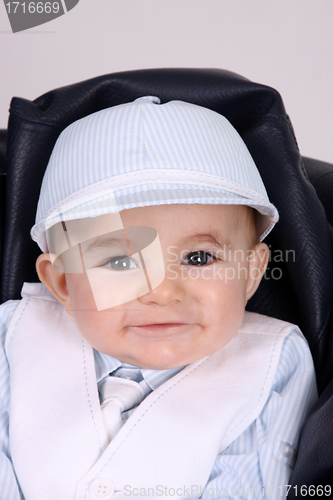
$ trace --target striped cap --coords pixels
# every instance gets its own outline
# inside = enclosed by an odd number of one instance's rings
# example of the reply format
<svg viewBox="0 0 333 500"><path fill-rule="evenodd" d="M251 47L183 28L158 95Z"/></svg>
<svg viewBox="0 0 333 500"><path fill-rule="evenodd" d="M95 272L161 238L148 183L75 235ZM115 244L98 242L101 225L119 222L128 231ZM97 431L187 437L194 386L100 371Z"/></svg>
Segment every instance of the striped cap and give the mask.
<svg viewBox="0 0 333 500"><path fill-rule="evenodd" d="M158 97L146 96L137 99L133 102L105 109L74 122L61 133L54 147L43 180L38 205L35 224L30 235L43 251L47 251L45 231L59 220L59 212L64 220L70 220L97 216L142 206L169 204L224 204L247 205L256 209L263 217L259 217L261 240L269 233L279 218L277 210L270 202L258 170L242 139L225 117L204 107L180 101L171 101L161 105Z"/></svg>

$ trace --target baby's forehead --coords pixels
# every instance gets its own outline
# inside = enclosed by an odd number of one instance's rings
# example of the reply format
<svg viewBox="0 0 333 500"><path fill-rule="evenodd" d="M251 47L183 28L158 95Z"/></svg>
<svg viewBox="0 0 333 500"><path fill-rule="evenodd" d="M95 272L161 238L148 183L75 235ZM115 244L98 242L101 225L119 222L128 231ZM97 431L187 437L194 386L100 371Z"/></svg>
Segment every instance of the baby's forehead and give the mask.
<svg viewBox="0 0 333 500"><path fill-rule="evenodd" d="M204 231L212 230L219 231L226 233L231 233L238 230L243 224L248 224L249 220L252 220L254 210L246 205L224 204L203 204L199 203L187 204L172 203L168 204L140 207L122 211L121 218L125 225L149 225L162 230L167 227L180 228L185 235L189 231L199 230Z"/></svg>
<svg viewBox="0 0 333 500"><path fill-rule="evenodd" d="M250 222L252 208L240 205L228 205L173 204L167 205L140 207L125 210L121 212L59 222L47 232L48 245L50 252L58 254L70 247L84 242L86 250L94 250L100 247L111 246L123 246L132 247L133 251L144 248L154 240L157 234L174 239L179 244L187 244L204 241L210 241L217 244L226 244L230 245L233 234L244 228Z"/></svg>

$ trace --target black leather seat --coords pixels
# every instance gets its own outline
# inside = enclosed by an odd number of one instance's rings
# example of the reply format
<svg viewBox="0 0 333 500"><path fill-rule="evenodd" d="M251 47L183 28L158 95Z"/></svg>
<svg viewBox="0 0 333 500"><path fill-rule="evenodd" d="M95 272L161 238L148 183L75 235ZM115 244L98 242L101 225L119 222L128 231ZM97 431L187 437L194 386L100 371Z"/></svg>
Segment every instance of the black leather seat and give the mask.
<svg viewBox="0 0 333 500"><path fill-rule="evenodd" d="M327 218L331 226L333 226L333 165L325 162L305 157L303 157L303 162L308 176L317 193L317 194L325 209Z"/></svg>
<svg viewBox="0 0 333 500"><path fill-rule="evenodd" d="M1 279L1 266L3 246L4 233L5 221L5 214L6 192L6 146L7 130L0 130L0 281Z"/></svg>
<svg viewBox="0 0 333 500"><path fill-rule="evenodd" d="M255 83L228 71L201 69L155 69L125 72L107 75L51 91L32 102L17 98L12 99L8 131L6 220L4 231L5 237L2 262L1 301L18 298L23 281L36 281L35 260L39 253L36 244L30 240L29 231L33 224L42 177L55 141L62 130L73 121L103 108L131 101L143 95L157 95L162 102L178 99L205 106L225 115L244 139L259 169L270 198L280 211L280 222L267 239L272 257L266 276L255 295L248 305L248 309L298 324L307 338L314 358L319 388L322 392L333 378L332 285L332 269L331 230L328 221L332 221L332 201L326 188L332 180L332 165L301 158L290 122L279 94L272 88ZM318 405L322 406L309 420L302 437L299 456L291 484L305 484L308 465L312 459L307 455L315 427L322 426L322 414L331 407L330 396L333 390L331 383ZM327 456L327 460L313 464L316 478L321 477L327 483L330 479L333 456L328 454L322 437L314 444L320 456ZM333 437L333 423L326 426L327 442ZM313 184L309 181L303 165L307 168Z"/></svg>

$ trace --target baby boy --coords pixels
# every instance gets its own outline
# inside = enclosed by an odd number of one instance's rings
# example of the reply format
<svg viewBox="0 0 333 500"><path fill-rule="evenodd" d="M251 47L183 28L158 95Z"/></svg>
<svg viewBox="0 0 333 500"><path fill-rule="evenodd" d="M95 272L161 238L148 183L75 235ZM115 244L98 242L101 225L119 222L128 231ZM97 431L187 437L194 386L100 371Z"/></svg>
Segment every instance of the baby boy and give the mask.
<svg viewBox="0 0 333 500"><path fill-rule="evenodd" d="M106 109L75 122L62 132L54 148L43 181L32 237L44 252L37 260L37 272L42 283L24 285L21 300L2 305L2 337L9 366L2 379L10 381L10 405L3 395L2 459L8 494L4 499L49 500L76 500L172 497L179 499L283 498L293 465L300 429L316 397L315 375L308 346L297 326L245 311L246 303L258 288L268 263L268 247L262 240L278 220L277 210L269 201L260 175L240 136L223 116L200 106L174 100L162 105L157 97L146 96L131 103Z"/></svg>

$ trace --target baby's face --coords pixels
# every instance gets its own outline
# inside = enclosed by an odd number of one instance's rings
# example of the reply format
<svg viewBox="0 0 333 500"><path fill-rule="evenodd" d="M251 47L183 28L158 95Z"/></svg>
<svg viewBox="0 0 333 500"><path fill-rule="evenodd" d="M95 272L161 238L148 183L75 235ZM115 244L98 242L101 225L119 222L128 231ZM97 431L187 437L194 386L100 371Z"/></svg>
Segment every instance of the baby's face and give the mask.
<svg viewBox="0 0 333 500"><path fill-rule="evenodd" d="M255 246L256 254L249 252L253 246L253 235L254 229L249 209L239 206L193 205L166 205L129 209L120 213L125 230L128 226L147 226L156 230L160 241L165 267L165 278L157 287L138 297L116 306L98 311L87 273L65 273L69 297L66 304L68 312L72 314L83 337L95 348L124 362L145 368L162 369L185 365L200 359L220 349L231 340L241 325L246 303L259 284L262 273L256 267L265 266L268 248L262 243ZM114 255L110 262L103 261L103 267L107 267L110 273L126 273L140 264L123 251L122 259L123 271ZM255 260L249 258L256 255Z"/></svg>

